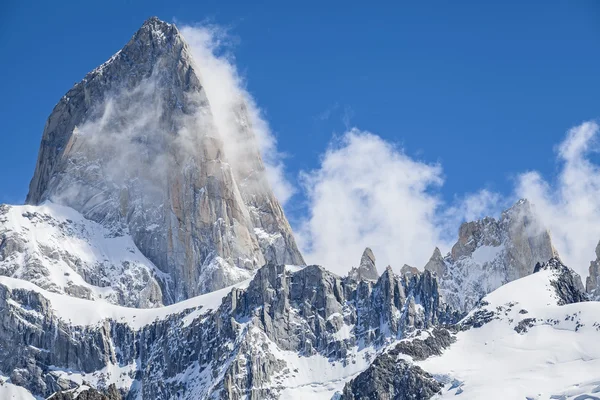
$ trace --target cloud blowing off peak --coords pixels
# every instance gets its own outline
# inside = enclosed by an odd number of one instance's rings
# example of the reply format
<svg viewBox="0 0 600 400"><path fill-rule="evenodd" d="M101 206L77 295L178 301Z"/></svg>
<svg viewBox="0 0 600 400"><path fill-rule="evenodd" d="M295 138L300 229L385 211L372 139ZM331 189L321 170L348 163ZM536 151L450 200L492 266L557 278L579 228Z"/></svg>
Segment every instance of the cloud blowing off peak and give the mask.
<svg viewBox="0 0 600 400"><path fill-rule="evenodd" d="M286 199L290 194L276 150L274 138L228 57L219 57L218 30L185 28L187 39L173 26L152 17L137 31L129 42L108 61L90 73L61 99L50 116L44 132L37 165L32 181L29 201L34 204L49 200L71 207L90 219L115 230L128 231L138 248L163 272L169 274L173 282L162 296L168 302L174 302L228 286L251 276L252 272L267 262L282 264L299 264L303 262L282 209L271 188L276 187L281 198Z"/></svg>
<svg viewBox="0 0 600 400"><path fill-rule="evenodd" d="M285 204L293 193L299 192L307 205L307 214L299 219L295 227L296 235L307 262L321 264L338 273L345 274L352 266L356 266L365 247L374 248L380 270L390 264L397 272L404 263L422 268L437 246L447 252L456 240L459 224L487 216L497 216L520 198L529 199L545 225L550 229L554 244L565 262L584 276L600 236L600 211L597 205L600 192L600 168L586 156L597 149L598 125L594 122L587 122L571 129L557 149L558 178L555 184L546 183L539 173L530 171L519 175L512 193L496 193L483 188L475 193L459 194L449 203L442 198L440 190L444 183L443 165L423 162L405 153L402 148L381 138L375 133L352 128L332 142L322 155L320 165L311 171L301 171L295 183L285 178L285 168L274 137L255 102L245 88L244 81L236 70L234 58L227 47L230 42L224 29L214 26L185 26L180 30L188 42L206 85L209 100L214 103L216 120L222 132L231 132L230 123L237 99L245 99L260 146L271 185L279 199ZM243 153L243 147L233 151Z"/></svg>
<svg viewBox="0 0 600 400"><path fill-rule="evenodd" d="M443 165L423 162L406 153L402 148L379 137L376 133L350 128L324 151L319 165L311 171L301 171L297 180L286 179L285 166L275 137L257 104L247 90L244 79L238 71L227 31L219 26L183 25L179 31L185 40L211 109L212 120L231 168L241 176L248 176L257 166L256 155L260 153L268 183L283 206L296 193L300 193L293 201L304 201L307 206L306 215L296 219L295 231L303 253L309 263L321 264L335 272L345 274L352 266L356 266L365 247L372 247L380 270L389 264L397 271L405 263L421 269L437 246L447 252L455 241L460 223L480 218L487 215L496 216L519 198L528 198L551 231L554 243L565 262L583 274L594 254L595 245L600 238L600 212L595 201L600 193L600 175L598 166L587 156L596 149L598 126L595 122L588 122L570 130L556 151L560 168L557 181L549 184L538 172L525 172L519 176L512 193L497 193L484 189L474 193L458 194L450 203L443 198L441 192L444 182ZM205 126L197 129L198 120L181 121L180 137L186 149L185 139L199 131L211 131ZM150 108L136 113L137 129L152 125L158 114ZM131 160L130 153L139 153L135 146L118 146L124 159ZM98 125L79 126L81 134L99 129ZM149 170L159 171L164 160L158 157ZM107 112L121 112L114 102L106 105ZM137 92L147 93L141 86Z"/></svg>

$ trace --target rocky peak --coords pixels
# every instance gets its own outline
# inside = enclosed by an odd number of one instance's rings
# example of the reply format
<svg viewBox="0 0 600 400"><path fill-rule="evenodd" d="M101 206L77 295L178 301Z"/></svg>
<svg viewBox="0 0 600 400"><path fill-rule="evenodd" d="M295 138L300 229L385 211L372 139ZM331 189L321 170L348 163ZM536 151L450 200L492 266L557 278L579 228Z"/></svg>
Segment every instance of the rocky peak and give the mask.
<svg viewBox="0 0 600 400"><path fill-rule="evenodd" d="M217 124L196 63L183 37L175 26L153 17L146 21L121 50L68 91L55 107L45 126L35 171L26 203L37 205L47 201L70 207L112 231L130 235L141 252L168 277L162 297L167 304L224 287L248 278L266 262L297 265L304 264L283 211L270 186L244 99L237 102L231 114L227 134ZM244 142L244 154L234 153L229 141Z"/></svg>
<svg viewBox="0 0 600 400"><path fill-rule="evenodd" d="M438 274L441 290L447 302L456 308L466 311L473 307L481 297L506 283L531 274L536 264L557 256L548 231L543 225L536 214L534 207L529 201L523 199L502 213L500 219L488 217L475 221L463 223L460 228L458 240L448 255L443 257L437 248L424 269Z"/></svg>
<svg viewBox="0 0 600 400"><path fill-rule="evenodd" d="M418 269L407 264L404 264L400 271L400 275L403 276L411 277L415 275L417 275L421 272Z"/></svg>
<svg viewBox="0 0 600 400"><path fill-rule="evenodd" d="M360 264L358 268L352 268L349 274L349 276L356 280L377 280L379 277L375 264L375 257L371 249L368 246L364 251L361 258Z"/></svg>
<svg viewBox="0 0 600 400"><path fill-rule="evenodd" d="M425 264L424 270L428 270L435 273L440 277L445 276L447 271L447 267L441 252L437 246L432 255L426 265Z"/></svg>

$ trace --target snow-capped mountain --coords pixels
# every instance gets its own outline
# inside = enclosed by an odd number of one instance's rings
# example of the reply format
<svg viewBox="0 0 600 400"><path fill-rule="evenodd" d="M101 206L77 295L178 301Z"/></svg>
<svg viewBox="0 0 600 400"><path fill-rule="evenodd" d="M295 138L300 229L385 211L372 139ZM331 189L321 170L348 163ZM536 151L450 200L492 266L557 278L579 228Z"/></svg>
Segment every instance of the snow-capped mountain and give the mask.
<svg viewBox="0 0 600 400"><path fill-rule="evenodd" d="M535 213L534 207L526 200L520 200L511 208L503 212L499 220L488 217L472 222L463 223L459 230L459 238L449 254L443 257L439 249L435 249L433 255L424 268L437 274L442 294L447 303L457 309L464 311L470 310L480 298L501 286L514 280L531 274L536 263L546 261L558 255L551 242L550 235Z"/></svg>
<svg viewBox="0 0 600 400"><path fill-rule="evenodd" d="M397 275L390 267L377 269L374 251L366 247L359 265L342 278L319 265L304 266L288 222L269 185L244 98L237 100L229 111L235 122L236 149L226 143L188 45L175 26L151 17L119 53L86 76L58 102L45 128L26 206L0 205L0 398L69 400L174 399L413 399L445 398L594 399L600 391L600 302L590 300L600 298L600 243L584 288L581 278L561 262L546 230L528 200L521 200L500 216L462 224L457 242L445 257L438 248L422 271L405 264Z"/></svg>
<svg viewBox="0 0 600 400"><path fill-rule="evenodd" d="M170 303L228 286L251 277L254 271L266 262L300 265L304 263L282 209L269 186L249 116L243 99L232 105L236 126L232 134L238 145L234 154L224 143L222 134L214 122L210 102L187 44L177 27L151 17L135 34L124 48L74 86L57 104L49 117L44 130L35 171L26 203L36 205L48 200L70 207L111 230L128 232L141 252L162 272L169 275L172 283L163 294L163 302Z"/></svg>
<svg viewBox="0 0 600 400"><path fill-rule="evenodd" d="M417 362L419 366L446 383L438 398L483 399L595 399L600 388L600 302L587 301L580 277L555 258L537 266L535 273L505 285L485 297L457 326L456 341L441 355Z"/></svg>

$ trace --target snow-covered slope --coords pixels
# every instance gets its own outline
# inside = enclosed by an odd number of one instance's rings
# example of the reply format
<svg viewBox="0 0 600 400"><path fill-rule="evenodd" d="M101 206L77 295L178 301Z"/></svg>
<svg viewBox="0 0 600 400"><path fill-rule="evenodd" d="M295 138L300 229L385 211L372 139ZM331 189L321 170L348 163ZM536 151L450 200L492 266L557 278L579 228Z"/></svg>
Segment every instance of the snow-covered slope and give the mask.
<svg viewBox="0 0 600 400"><path fill-rule="evenodd" d="M52 313L59 319L72 326L79 326L87 328L92 328L100 326L108 320L126 324L134 330L138 330L158 320L162 320L174 314L189 312L185 319L190 321L209 311L217 309L221 304L223 298L227 296L233 288L246 288L250 280L243 281L230 287L192 298L172 305L155 308L142 309L115 305L104 302L95 302L85 299L73 298L64 294L54 293L40 288L35 285L21 279L0 276L0 285L12 290L22 290L40 294L47 300ZM20 306L13 302L12 306ZM20 307L26 311L27 307Z"/></svg>
<svg viewBox="0 0 600 400"><path fill-rule="evenodd" d="M145 308L163 306L162 287L169 285L170 277L161 272L140 252L127 232L122 230L110 230L99 224L86 219L76 211L68 207L47 202L39 206L18 206L0 205L0 275L26 280L52 292L63 293L80 298L103 301L133 307Z"/></svg>
<svg viewBox="0 0 600 400"><path fill-rule="evenodd" d="M477 308L470 312L460 324L464 330L456 335L456 342L440 356L430 358L417 364L447 384L439 398L467 399L594 399L600 397L600 302L579 302L564 304L581 297L569 298L574 293L583 293L579 276L573 277L572 284L568 283L570 271L566 272L556 259L553 265L547 266L538 272L507 284L486 296ZM574 397L583 394L596 397Z"/></svg>

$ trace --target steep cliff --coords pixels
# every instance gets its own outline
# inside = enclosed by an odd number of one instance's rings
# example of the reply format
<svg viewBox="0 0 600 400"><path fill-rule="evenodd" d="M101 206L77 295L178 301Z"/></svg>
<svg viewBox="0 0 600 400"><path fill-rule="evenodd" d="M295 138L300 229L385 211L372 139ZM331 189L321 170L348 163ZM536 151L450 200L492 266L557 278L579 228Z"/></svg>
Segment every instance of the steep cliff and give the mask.
<svg viewBox="0 0 600 400"><path fill-rule="evenodd" d="M229 147L213 119L210 100L205 92L197 66L183 37L174 25L151 17L135 34L125 47L68 91L55 107L46 124L43 135L35 171L27 198L28 204L40 204L47 200L76 209L86 218L93 220L116 232L123 231L130 234L139 250L163 272L170 275L172 283L164 297L165 302L170 303L221 288L245 279L266 262L300 265L304 263L292 236L291 229L269 185L248 114L243 99L233 106L235 133L228 132L227 140L243 142L244 153L228 154Z"/></svg>
<svg viewBox="0 0 600 400"><path fill-rule="evenodd" d="M11 384L22 386L38 396L48 396L55 392L72 390L83 384L104 392L113 382L122 395L145 399L166 398L198 399L203 398L242 399L289 398L290 392L297 396L304 386L329 397L356 373L365 369L386 346L442 324L455 322L458 316L440 301L435 278L428 272L408 279L396 276L389 269L376 281L357 281L339 277L318 266L309 266L302 269L270 264L260 268L252 280L234 288L214 292L167 307L145 310L125 308L48 292L20 279L0 277L0 371L8 371Z"/></svg>

